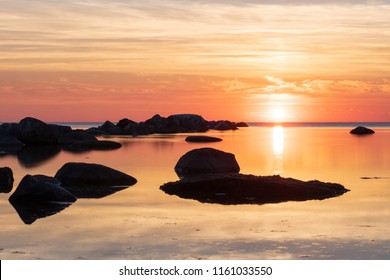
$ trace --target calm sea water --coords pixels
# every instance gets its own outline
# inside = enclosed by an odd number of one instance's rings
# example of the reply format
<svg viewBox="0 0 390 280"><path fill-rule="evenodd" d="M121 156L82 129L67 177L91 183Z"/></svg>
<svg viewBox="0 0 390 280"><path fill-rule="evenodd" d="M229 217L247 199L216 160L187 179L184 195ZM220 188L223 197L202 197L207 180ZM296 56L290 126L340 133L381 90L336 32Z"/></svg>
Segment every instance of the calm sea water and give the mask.
<svg viewBox="0 0 390 280"><path fill-rule="evenodd" d="M184 141L187 134L163 135L152 135L144 137L116 137L112 139L123 144L121 149L113 151L96 151L76 154L64 151L48 153L37 161L34 157L18 157L10 155L0 157L0 166L8 166L13 169L15 179L14 190L25 174L44 174L53 176L65 162L90 162L103 164L130 174L138 179L138 184L100 199L82 199L57 214L39 219L27 226L8 202L10 194L0 194L0 259L390 259L390 124L375 125L376 134L360 137L349 135L350 125L255 126L227 132L210 131L205 134L223 138L223 142L207 144L191 144ZM178 179L173 168L179 158L189 150L206 146L211 147L235 154L241 168L241 173L260 175L278 174L303 180L315 179L342 184L351 191L339 197L320 201L292 202L261 205L230 205L207 204L166 194L158 188L164 183ZM86 127L91 124L72 124L77 128Z"/></svg>

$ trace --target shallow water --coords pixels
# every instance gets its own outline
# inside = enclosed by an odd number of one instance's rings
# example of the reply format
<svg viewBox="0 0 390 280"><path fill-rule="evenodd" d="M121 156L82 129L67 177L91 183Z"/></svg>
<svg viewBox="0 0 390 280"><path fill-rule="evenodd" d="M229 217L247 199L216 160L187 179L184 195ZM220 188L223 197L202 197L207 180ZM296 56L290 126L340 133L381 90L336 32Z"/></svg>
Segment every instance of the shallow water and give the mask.
<svg viewBox="0 0 390 280"><path fill-rule="evenodd" d="M138 179L138 184L100 199L82 199L54 215L39 219L29 225L25 224L8 201L9 194L0 194L0 213L2 224L0 230L0 259L390 259L390 127L377 127L374 135L361 137L350 135L347 127L274 127L268 126L243 128L237 131L222 132L211 131L206 134L223 138L223 142L203 144L185 143L186 134L166 135L152 135L145 137L118 137L112 139L123 144L121 149L113 151L96 151L76 154L64 151L52 151L37 161L35 153L22 157L8 155L0 157L0 166L10 166L15 176L14 190L25 174L43 174L53 176L64 163L73 161L100 163L127 173ZM241 168L241 173L260 175L278 174L303 180L317 179L323 181L340 183L352 191L338 197L320 201L292 202L262 205L228 205L207 204L166 194L158 188L164 183L178 179L173 168L180 156L192 149L207 146L235 154Z"/></svg>

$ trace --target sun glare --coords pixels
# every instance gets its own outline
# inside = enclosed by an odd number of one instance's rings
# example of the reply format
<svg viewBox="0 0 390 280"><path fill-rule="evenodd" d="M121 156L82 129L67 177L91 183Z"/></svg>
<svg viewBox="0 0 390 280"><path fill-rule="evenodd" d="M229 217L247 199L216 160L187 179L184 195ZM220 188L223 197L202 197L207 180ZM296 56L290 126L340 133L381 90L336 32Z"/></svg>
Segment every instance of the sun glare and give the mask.
<svg viewBox="0 0 390 280"><path fill-rule="evenodd" d="M285 111L283 109L277 108L272 111L272 120L275 122L279 122L283 120L285 116Z"/></svg>

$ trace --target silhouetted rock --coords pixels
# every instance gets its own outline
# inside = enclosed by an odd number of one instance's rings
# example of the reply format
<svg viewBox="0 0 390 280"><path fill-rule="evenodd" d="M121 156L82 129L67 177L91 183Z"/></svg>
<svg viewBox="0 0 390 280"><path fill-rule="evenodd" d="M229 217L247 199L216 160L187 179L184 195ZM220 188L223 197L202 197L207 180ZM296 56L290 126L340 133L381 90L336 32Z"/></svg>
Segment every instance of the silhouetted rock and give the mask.
<svg viewBox="0 0 390 280"><path fill-rule="evenodd" d="M210 148L202 148L190 151L181 157L175 166L175 170L179 177L186 176L190 176L198 174L213 173L239 173L240 168L233 154Z"/></svg>
<svg viewBox="0 0 390 280"><path fill-rule="evenodd" d="M0 131L0 153L11 154L16 154L18 150L20 150L25 144L23 143L14 136L4 131Z"/></svg>
<svg viewBox="0 0 390 280"><path fill-rule="evenodd" d="M11 135L16 137L17 131L18 123L2 123L0 126L0 134L6 134Z"/></svg>
<svg viewBox="0 0 390 280"><path fill-rule="evenodd" d="M222 120L222 121L213 122L209 122L209 128L211 129L223 131L228 130L237 130L237 126L232 122L226 120Z"/></svg>
<svg viewBox="0 0 390 280"><path fill-rule="evenodd" d="M73 202L77 200L77 199L73 194L56 184L46 178L42 177L38 177L30 175L26 175L22 180L17 188L14 193L10 196L9 201L12 203L23 203L46 202Z"/></svg>
<svg viewBox="0 0 390 280"><path fill-rule="evenodd" d="M277 203L288 201L321 200L341 195L348 191L342 185L333 183L326 183L315 180L306 182L290 178L283 178L279 176L260 176L237 174L206 174L196 177L186 178L179 181L167 183L160 187L166 193L172 195L176 195L182 198L190 199L194 199L204 203L214 203L230 205L235 204L254 204Z"/></svg>
<svg viewBox="0 0 390 280"><path fill-rule="evenodd" d="M194 114L177 114L171 116L177 121L178 121L179 126L183 128L188 132L204 132L208 130L208 125L206 121L204 120L202 116Z"/></svg>
<svg viewBox="0 0 390 280"><path fill-rule="evenodd" d="M373 130L362 126L359 126L350 131L351 134L362 135L371 134L376 133Z"/></svg>
<svg viewBox="0 0 390 280"><path fill-rule="evenodd" d="M138 123L136 122L135 122L126 118L122 119L116 124L116 126L122 128L123 130L126 126L130 125L134 125Z"/></svg>
<svg viewBox="0 0 390 280"><path fill-rule="evenodd" d="M35 118L27 117L20 121L17 128L17 138L21 141L26 144L36 145L57 144L57 138L54 129L47 124Z"/></svg>
<svg viewBox="0 0 390 280"><path fill-rule="evenodd" d="M66 126L55 124L48 124L52 129L53 130L56 137L58 139L64 135L67 134L71 133L73 131L71 127L70 126Z"/></svg>
<svg viewBox="0 0 390 280"><path fill-rule="evenodd" d="M219 142L223 140L221 138L206 136L189 136L187 137L186 137L185 141L189 142L202 143L215 142Z"/></svg>
<svg viewBox="0 0 390 280"><path fill-rule="evenodd" d="M129 134L135 136L144 135L148 135L156 132L155 128L152 126L145 124L147 123L141 122L132 126L132 127ZM125 129L129 127L127 125L127 127Z"/></svg>
<svg viewBox="0 0 390 280"><path fill-rule="evenodd" d="M99 129L95 127L92 127L87 129L86 128L85 133L86 133L97 136L102 135L106 134L105 133L104 131Z"/></svg>
<svg viewBox="0 0 390 280"><path fill-rule="evenodd" d="M25 168L35 167L40 165L51 159L61 152L61 148L56 145L46 145L42 146L36 145L27 145L18 150L17 155L18 160L22 166L27 167Z"/></svg>
<svg viewBox="0 0 390 280"><path fill-rule="evenodd" d="M81 131L72 131L74 132L66 133L59 137L58 142L63 145L71 144L79 142L92 141L98 141L96 137L95 136L85 132Z"/></svg>
<svg viewBox="0 0 390 280"><path fill-rule="evenodd" d="M75 142L70 144L63 148L69 151L80 151L99 150L113 150L121 148L123 146L119 143L114 141L102 140L95 140L97 141L91 140L93 141L81 141Z"/></svg>
<svg viewBox="0 0 390 280"><path fill-rule="evenodd" d="M116 125L109 121L106 121L104 124L98 127L97 128L97 129L102 131L106 134L111 135L119 135L123 134L123 132L121 128L116 126Z"/></svg>
<svg viewBox="0 0 390 280"><path fill-rule="evenodd" d="M99 164L70 162L61 167L61 169L56 173L55 178L61 181L62 185L67 186L87 186L91 185L98 186L104 186L127 185L132 185L136 183L136 179L124 173L108 167Z"/></svg>
<svg viewBox="0 0 390 280"><path fill-rule="evenodd" d="M247 123L243 122L237 122L239 123L235 123L236 127L249 127Z"/></svg>
<svg viewBox="0 0 390 280"><path fill-rule="evenodd" d="M8 193L12 190L13 186L14 179L13 177L13 173L10 167L3 167L1 168L0 169L0 193Z"/></svg>

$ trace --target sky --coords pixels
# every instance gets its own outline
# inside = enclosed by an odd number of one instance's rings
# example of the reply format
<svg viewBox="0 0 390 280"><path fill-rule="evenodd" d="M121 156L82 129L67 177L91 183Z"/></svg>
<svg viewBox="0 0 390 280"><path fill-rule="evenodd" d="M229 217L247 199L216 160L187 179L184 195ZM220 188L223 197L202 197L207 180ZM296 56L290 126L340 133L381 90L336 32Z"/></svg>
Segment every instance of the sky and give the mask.
<svg viewBox="0 0 390 280"><path fill-rule="evenodd" d="M229 119L235 121L309 121L390 121L390 1L282 0L163 0L126 1L122 0L71 0L67 1L45 0L0 0L0 122L17 121L29 115L47 121L116 121L125 117L141 122L157 113L163 116L180 113L196 113L209 120Z"/></svg>

